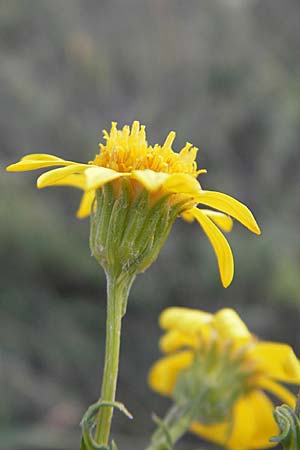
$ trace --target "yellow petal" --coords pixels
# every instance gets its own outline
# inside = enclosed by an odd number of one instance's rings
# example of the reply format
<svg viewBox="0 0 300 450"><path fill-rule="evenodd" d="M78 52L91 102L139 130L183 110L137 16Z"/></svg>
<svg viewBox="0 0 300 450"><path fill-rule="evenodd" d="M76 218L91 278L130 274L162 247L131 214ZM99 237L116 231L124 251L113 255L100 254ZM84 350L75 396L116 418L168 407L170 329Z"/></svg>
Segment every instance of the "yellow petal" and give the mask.
<svg viewBox="0 0 300 450"><path fill-rule="evenodd" d="M224 422L208 425L204 425L197 422L192 424L190 430L196 434L208 440L221 445L231 450L249 450L253 448L249 445L254 432L254 420L252 408L242 397L236 403L233 408L232 421ZM230 417L230 412L228 410L229 415Z"/></svg>
<svg viewBox="0 0 300 450"><path fill-rule="evenodd" d="M136 180L150 192L156 191L156 190L160 189L169 176L168 174L160 172L156 172L152 170L146 169L144 170L134 170L131 175L132 178Z"/></svg>
<svg viewBox="0 0 300 450"><path fill-rule="evenodd" d="M187 222L192 223L195 219L195 218L191 211L193 210L189 209L184 211L180 214L183 219Z"/></svg>
<svg viewBox="0 0 300 450"><path fill-rule="evenodd" d="M242 447L249 449L256 449L273 447L274 443L269 442L270 437L278 434L278 428L273 418L273 414L274 406L268 397L261 391L256 390L240 398L236 403L233 413L233 430L227 444L233 450L238 450Z"/></svg>
<svg viewBox="0 0 300 450"><path fill-rule="evenodd" d="M65 161L61 159L61 158L54 155L48 154L44 154L37 153L33 154L30 154L26 155L21 158L21 161L37 160L44 161ZM66 162L68 162L67 160Z"/></svg>
<svg viewBox="0 0 300 450"><path fill-rule="evenodd" d="M228 308L225 308L220 310L215 314L214 319L214 326L218 332L221 338L225 339L225 340L229 339L234 341L238 341L244 343L252 340L252 336L247 327L236 312L232 309Z"/></svg>
<svg viewBox="0 0 300 450"><path fill-rule="evenodd" d="M229 233L232 229L233 225L233 220L228 215L221 213L217 211L205 209L201 209L202 212L208 217L220 228L224 231ZM193 222L195 218L194 217L190 210L186 210L181 213L181 217L186 221L189 222Z"/></svg>
<svg viewBox="0 0 300 450"><path fill-rule="evenodd" d="M66 176L62 179L59 179L51 184L51 186L70 186L85 190L86 186L86 178L83 172L78 174L73 174Z"/></svg>
<svg viewBox="0 0 300 450"><path fill-rule="evenodd" d="M254 357L258 364L258 368L270 377L288 383L300 383L300 362L293 350L289 345L285 344L269 342L258 342L256 346L250 352L251 356Z"/></svg>
<svg viewBox="0 0 300 450"><path fill-rule="evenodd" d="M178 193L189 194L193 195L198 194L201 190L199 183L193 176L187 174L173 173L175 174L170 174L163 184L163 191L173 193Z"/></svg>
<svg viewBox="0 0 300 450"><path fill-rule="evenodd" d="M189 347L195 349L199 347L200 342L199 335L191 333L186 333L176 330L171 330L161 337L159 343L160 348L162 352L167 353L173 352L181 348L185 347Z"/></svg>
<svg viewBox="0 0 300 450"><path fill-rule="evenodd" d="M190 427L190 431L199 436L209 441L219 444L223 445L230 449L235 450L234 447L230 447L225 444L229 433L230 427L229 423L218 423L206 425L198 422L194 422ZM245 446L236 450L248 450Z"/></svg>
<svg viewBox="0 0 300 450"><path fill-rule="evenodd" d="M215 252L218 262L221 280L224 287L228 287L232 280L234 272L234 265L233 256L229 245L226 239L213 222L204 214L200 210L196 208L192 208L191 211L195 218L199 223L203 229L211 243Z"/></svg>
<svg viewBox="0 0 300 450"><path fill-rule="evenodd" d="M160 189L167 193L181 193L194 196L198 194L201 190L199 183L193 176L186 174L177 173L169 174L161 172L156 172L149 169L143 170L136 170L132 172L132 177L138 181L150 192L159 190Z"/></svg>
<svg viewBox="0 0 300 450"><path fill-rule="evenodd" d="M255 381L257 386L265 390L266 390L277 397L282 401L289 405L290 407L294 408L296 403L296 399L295 395L291 393L288 389L276 382L266 377L261 377L256 380Z"/></svg>
<svg viewBox="0 0 300 450"><path fill-rule="evenodd" d="M255 391L251 394L250 400L254 414L255 426L255 431L252 436L250 448L254 450L255 449L269 448L274 446L275 444L269 441L271 437L279 434L279 429L273 417L274 405L270 400L263 392L259 391Z"/></svg>
<svg viewBox="0 0 300 450"><path fill-rule="evenodd" d="M194 357L193 352L185 351L176 354L165 357L159 360L154 364L150 370L148 380L150 387L157 392L163 395L171 395L175 385L177 378L178 374L183 370L191 365Z"/></svg>
<svg viewBox="0 0 300 450"><path fill-rule="evenodd" d="M84 164L73 164L73 165L66 167L51 170L43 174L38 178L37 183L37 188L43 188L49 186L58 185L58 182L62 182L64 179L68 179L70 175L77 174L83 172L90 165Z"/></svg>
<svg viewBox="0 0 300 450"><path fill-rule="evenodd" d="M226 232L230 232L231 231L233 226L233 222L231 218L227 215L216 211L204 209L200 210L208 217L220 228L224 231Z"/></svg>
<svg viewBox="0 0 300 450"><path fill-rule="evenodd" d="M187 308L177 307L171 307L166 309L160 314L159 321L160 327L164 329L170 330L175 329L179 331L190 333L196 333L200 331L205 324L212 322L213 315L199 310L195 310Z"/></svg>
<svg viewBox="0 0 300 450"><path fill-rule="evenodd" d="M22 171L26 171L55 166L61 165L62 166L67 166L77 164L73 162L64 160L58 157L52 155L44 154L32 154L24 156L19 162L10 165L5 169L8 171L16 171L14 172Z"/></svg>
<svg viewBox="0 0 300 450"><path fill-rule="evenodd" d="M86 190L94 190L102 186L107 183L119 178L130 175L127 173L121 173L108 168L102 167L94 167L89 168L85 171L86 181Z"/></svg>
<svg viewBox="0 0 300 450"><path fill-rule="evenodd" d="M222 445L231 450L252 450L260 448L267 448L275 445L269 442L269 438L277 434L278 430L272 415L273 406L269 399L260 391L254 391L240 398L234 406L233 412L232 423L226 422L209 425L204 425L200 423L193 423L191 427L191 431L211 441Z"/></svg>
<svg viewBox="0 0 300 450"><path fill-rule="evenodd" d="M78 209L76 215L79 218L83 218L89 215L90 215L91 211L92 204L95 197L95 192L94 190L90 190L90 191L85 192L82 197L79 208Z"/></svg>
<svg viewBox="0 0 300 450"><path fill-rule="evenodd" d="M242 223L246 227L251 231L256 234L260 234L260 230L256 221L253 215L249 209L243 204L237 200L230 196L219 192L209 191L203 191L194 199L200 203L216 209L233 217Z"/></svg>

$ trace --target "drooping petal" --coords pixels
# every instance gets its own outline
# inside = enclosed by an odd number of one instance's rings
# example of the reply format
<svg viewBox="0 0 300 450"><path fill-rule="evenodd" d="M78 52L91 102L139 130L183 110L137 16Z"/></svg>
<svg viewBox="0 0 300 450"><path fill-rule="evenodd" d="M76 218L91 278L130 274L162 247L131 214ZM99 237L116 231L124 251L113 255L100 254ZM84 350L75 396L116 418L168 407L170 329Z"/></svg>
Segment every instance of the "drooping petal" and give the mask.
<svg viewBox="0 0 300 450"><path fill-rule="evenodd" d="M184 333L195 333L200 332L204 324L211 323L213 319L213 315L209 313L203 311L180 307L171 307L164 310L160 315L159 319L159 323L160 327L164 329L169 330L175 329Z"/></svg>
<svg viewBox="0 0 300 450"><path fill-rule="evenodd" d="M219 270L222 283L224 287L228 287L232 280L234 272L234 265L233 256L229 244L224 236L213 222L200 210L196 208L193 208L190 210L203 229L211 243L215 252L218 262Z"/></svg>
<svg viewBox="0 0 300 450"><path fill-rule="evenodd" d="M156 191L156 190L160 189L169 176L169 174L158 172L153 171L153 170L146 169L144 170L134 170L131 175L131 179L132 178L136 180L150 192Z"/></svg>
<svg viewBox="0 0 300 450"><path fill-rule="evenodd" d="M260 230L256 221L253 215L249 209L243 204L237 200L230 196L223 193L211 191L201 191L199 195L194 199L200 203L216 209L224 213L228 214L240 222L251 231L256 234L260 234Z"/></svg>
<svg viewBox="0 0 300 450"><path fill-rule="evenodd" d="M217 211L205 209L201 209L202 212L208 217L220 228L224 231L229 233L232 229L233 225L233 220L227 215ZM186 210L181 213L181 217L186 221L189 222L193 222L195 219L193 215L190 211L191 210Z"/></svg>
<svg viewBox="0 0 300 450"><path fill-rule="evenodd" d="M163 358L159 360L154 364L150 370L149 375L148 382L152 389L159 393L163 395L171 395L175 385L177 377L180 372L186 368L190 366L193 360L193 352L187 351L177 353Z"/></svg>
<svg viewBox="0 0 300 450"><path fill-rule="evenodd" d="M84 218L90 215L91 211L92 204L95 197L95 193L94 189L89 191L85 191L83 195L78 209L76 215L79 218Z"/></svg>
<svg viewBox="0 0 300 450"><path fill-rule="evenodd" d="M224 231L226 232L230 232L231 231L233 226L233 222L231 218L227 215L219 212L206 209L201 209L202 212L208 217L220 228Z"/></svg>
<svg viewBox="0 0 300 450"><path fill-rule="evenodd" d="M53 155L43 154L30 154L21 158L19 162L9 165L6 169L8 171L13 171L13 172L34 170L54 166L63 166L76 165L77 163L70 161L64 160L60 158Z"/></svg>
<svg viewBox="0 0 300 450"><path fill-rule="evenodd" d="M226 422L209 425L205 425L198 423L192 423L191 431L211 441L222 445L231 450L252 450L260 448L267 448L275 445L269 442L269 438L277 434L278 430L272 415L273 406L269 399L260 391L254 391L240 398L236 403L233 410L232 422Z"/></svg>
<svg viewBox="0 0 300 450"><path fill-rule="evenodd" d="M86 180L86 190L94 190L100 187L109 182L117 179L122 177L130 175L129 173L122 173L108 168L102 167L94 167L96 166L88 168L85 172Z"/></svg>
<svg viewBox="0 0 300 450"><path fill-rule="evenodd" d="M261 376L263 377L259 377L256 381L256 385L261 388L268 391L269 392L277 397L282 401L286 403L291 407L294 408L296 403L296 398L294 394L293 394L286 388L280 384L266 377Z"/></svg>
<svg viewBox="0 0 300 450"><path fill-rule="evenodd" d="M159 345L160 348L163 353L168 353L176 351L184 347L187 347L195 349L199 347L200 340L198 335L194 333L189 333L183 332L173 329L165 334L160 338Z"/></svg>
<svg viewBox="0 0 300 450"><path fill-rule="evenodd" d="M55 185L58 185L58 182L62 182L65 178L68 179L70 175L77 174L81 173L86 170L89 165L87 164L73 164L73 165L61 168L51 170L43 174L38 178L37 183L37 188L42 188Z"/></svg>
<svg viewBox="0 0 300 450"><path fill-rule="evenodd" d="M251 357L255 358L259 369L266 373L269 377L277 379L277 380L289 383L300 383L300 362L293 350L289 345L285 344L269 342L258 342L256 346L251 351Z"/></svg>

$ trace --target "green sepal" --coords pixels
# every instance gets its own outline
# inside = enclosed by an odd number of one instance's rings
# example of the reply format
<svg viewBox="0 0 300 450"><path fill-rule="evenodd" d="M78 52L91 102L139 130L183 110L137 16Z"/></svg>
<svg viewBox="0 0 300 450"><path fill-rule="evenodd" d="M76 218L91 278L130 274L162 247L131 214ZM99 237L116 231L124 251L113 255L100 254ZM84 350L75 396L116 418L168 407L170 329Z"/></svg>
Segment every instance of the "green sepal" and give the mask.
<svg viewBox="0 0 300 450"><path fill-rule="evenodd" d="M136 199L132 203L130 207L131 211L130 216L129 216L126 229L124 230L123 239L123 243L132 243L134 239L139 233L143 225L145 218L145 211L147 211L149 207L149 195L148 191L143 189L138 195Z"/></svg>
<svg viewBox="0 0 300 450"><path fill-rule="evenodd" d="M205 352L196 352L192 365L180 373L177 379L172 395L177 405L181 407L190 407L193 412L193 420L206 424L221 422L227 419L236 401L241 395L245 393L246 380L251 376L252 372L244 370L240 356L232 357L232 349L230 344L223 347L221 352L217 342L212 342Z"/></svg>
<svg viewBox="0 0 300 450"><path fill-rule="evenodd" d="M300 450L300 424L299 403L299 399L298 397L297 405L294 411L293 409L286 405L283 405L276 408L274 412L274 417L280 429L280 434L270 439L271 442L281 443L284 450Z"/></svg>
<svg viewBox="0 0 300 450"><path fill-rule="evenodd" d="M135 240L134 245L138 248L143 249L149 240L149 236L154 236L157 224L160 218L167 217L167 212L166 207L168 200L168 196L162 198L155 204L151 207L143 222L143 225L138 235Z"/></svg>
<svg viewBox="0 0 300 450"><path fill-rule="evenodd" d="M106 245L107 237L107 231L111 216L111 212L114 204L114 193L112 183L107 183L100 189L96 189L95 202L95 209L91 212L91 219L90 246L92 254L104 268L107 266L107 249Z"/></svg>
<svg viewBox="0 0 300 450"><path fill-rule="evenodd" d="M90 247L92 252L92 256L93 256L97 259L99 249L95 248L94 241L100 241L99 234L102 228L103 213L102 212L104 199L104 195L99 193L99 190L96 190L95 196L93 202L91 209L90 240Z"/></svg>
<svg viewBox="0 0 300 450"><path fill-rule="evenodd" d="M115 249L120 247L122 241L123 235L127 225L126 223L130 210L129 188L129 184L128 180L124 179L120 181L121 184L119 192L115 200L111 213L110 220L108 226L106 240L106 245L108 252L108 263L111 264L115 263L116 257ZM112 241L115 245L110 245Z"/></svg>
<svg viewBox="0 0 300 450"><path fill-rule="evenodd" d="M96 199L91 216L91 226L90 245L92 253L108 275L117 279L126 275L132 277L146 269L157 257L161 248L165 242L171 229L173 223L182 205L171 205L170 200L171 194L167 194L153 202L151 195L145 188L136 193L127 179L109 183L96 191Z"/></svg>
<svg viewBox="0 0 300 450"><path fill-rule="evenodd" d="M146 256L143 261L143 265L140 265L140 271L142 272L156 260L161 249L166 241L168 237L172 227L175 220L178 215L182 205L178 204L171 207L165 208L165 214L162 214L157 223L156 227L154 231L153 240L152 244L151 251L152 252L148 251L148 259Z"/></svg>

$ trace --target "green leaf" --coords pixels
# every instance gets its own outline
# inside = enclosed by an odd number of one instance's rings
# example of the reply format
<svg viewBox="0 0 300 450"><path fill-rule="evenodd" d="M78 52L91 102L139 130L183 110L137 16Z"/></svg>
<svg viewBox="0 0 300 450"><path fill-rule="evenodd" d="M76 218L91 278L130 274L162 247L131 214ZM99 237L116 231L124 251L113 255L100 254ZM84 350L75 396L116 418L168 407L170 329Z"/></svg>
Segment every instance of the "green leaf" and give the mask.
<svg viewBox="0 0 300 450"><path fill-rule="evenodd" d="M277 436L271 438L270 441L272 442L281 443L284 449L285 450L300 450L300 420L298 408L298 404L295 411L285 404L281 406L276 408L274 412L274 417L280 429L281 433Z"/></svg>
<svg viewBox="0 0 300 450"><path fill-rule="evenodd" d="M97 444L93 437L93 430L95 426L96 422L96 417L98 413L100 408L105 407L111 407L116 408L130 419L134 418L132 415L122 403L118 402L102 401L100 400L89 407L83 416L80 424L82 429L82 434L81 445L80 450L117 450L116 444L113 441L110 448L106 446Z"/></svg>

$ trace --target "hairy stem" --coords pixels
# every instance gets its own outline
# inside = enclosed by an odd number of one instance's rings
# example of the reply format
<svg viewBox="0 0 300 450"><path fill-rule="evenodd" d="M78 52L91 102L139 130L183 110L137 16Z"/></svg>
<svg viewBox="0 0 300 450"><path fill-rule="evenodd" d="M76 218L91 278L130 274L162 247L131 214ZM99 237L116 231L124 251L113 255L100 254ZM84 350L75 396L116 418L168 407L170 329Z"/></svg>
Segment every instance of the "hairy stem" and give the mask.
<svg viewBox="0 0 300 450"><path fill-rule="evenodd" d="M103 373L101 395L101 401L114 402L115 398L118 374L122 316L126 306L129 290L133 280L126 277L118 277L118 278L107 276L107 309L106 332L105 363ZM98 415L95 436L95 441L101 445L107 446L109 440L111 424L113 413L113 407L109 406L100 409Z"/></svg>

